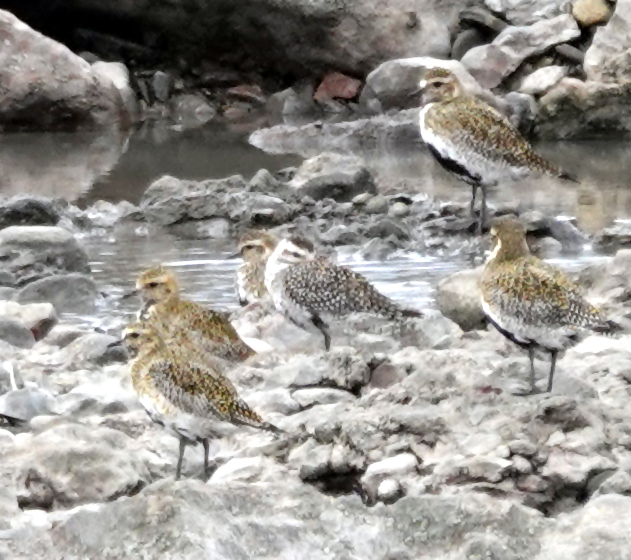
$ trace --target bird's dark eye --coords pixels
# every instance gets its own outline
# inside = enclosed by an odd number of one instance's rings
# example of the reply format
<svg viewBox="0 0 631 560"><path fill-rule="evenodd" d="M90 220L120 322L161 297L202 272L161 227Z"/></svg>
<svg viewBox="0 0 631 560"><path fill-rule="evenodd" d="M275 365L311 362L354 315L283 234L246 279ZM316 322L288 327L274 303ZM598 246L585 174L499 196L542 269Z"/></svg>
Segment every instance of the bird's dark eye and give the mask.
<svg viewBox="0 0 631 560"><path fill-rule="evenodd" d="M127 338L136 339L140 337L140 334L136 332L132 332L132 333L127 334Z"/></svg>
<svg viewBox="0 0 631 560"><path fill-rule="evenodd" d="M146 285L150 288L155 288L159 286L159 283L157 282L151 282Z"/></svg>
<svg viewBox="0 0 631 560"><path fill-rule="evenodd" d="M442 84L439 82L433 82L432 85L432 87L437 89L441 87Z"/></svg>
<svg viewBox="0 0 631 560"><path fill-rule="evenodd" d="M298 259L302 257L301 253L293 252L292 251L291 256Z"/></svg>

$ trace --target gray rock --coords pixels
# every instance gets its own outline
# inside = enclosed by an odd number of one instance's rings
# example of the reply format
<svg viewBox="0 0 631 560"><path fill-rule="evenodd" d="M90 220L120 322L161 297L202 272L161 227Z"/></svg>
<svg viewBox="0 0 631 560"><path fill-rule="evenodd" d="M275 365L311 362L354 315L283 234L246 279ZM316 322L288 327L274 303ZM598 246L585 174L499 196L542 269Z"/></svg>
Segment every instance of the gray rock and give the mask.
<svg viewBox="0 0 631 560"><path fill-rule="evenodd" d="M26 550L32 559L62 557L69 560L99 556L105 549L110 556L125 558L132 551L142 550L151 558L164 553L164 539L156 539L156 527L160 527L160 535L178 535L170 542L169 553L182 560L215 556L228 559L238 559L274 557L280 560L296 559L296 554L308 554L310 559L412 560L422 554L437 558L446 553L463 557L467 543L463 542L463 535L493 535L502 555L495 557L510 560L524 560L537 554L539 538L544 530L554 531L554 523L531 509L503 500L470 493L463 496L406 496L390 506L367 508L357 496L331 497L290 477L282 481L254 484L235 483L206 485L193 479L180 482L161 481L148 487L132 499L74 510L52 529L40 527L31 530L28 544L21 535L11 535L4 543L16 556ZM248 534L248 539L234 538L235 534Z"/></svg>
<svg viewBox="0 0 631 560"><path fill-rule="evenodd" d="M479 286L483 268L479 267L473 270L460 271L440 281L437 287L436 296L436 304L443 315L456 323L465 331L484 328L486 321L481 305L481 292Z"/></svg>
<svg viewBox="0 0 631 560"><path fill-rule="evenodd" d="M151 81L153 90L155 97L159 102L164 103L168 101L170 97L171 83L171 77L166 73L162 71L157 71L153 76Z"/></svg>
<svg viewBox="0 0 631 560"><path fill-rule="evenodd" d="M68 361L77 367L81 367L87 364L95 364L101 366L116 362L125 362L128 358L127 354L121 345L111 346L114 343L118 341L118 338L108 335L99 333L87 333L77 338L66 346L65 351Z"/></svg>
<svg viewBox="0 0 631 560"><path fill-rule="evenodd" d="M53 396L47 391L37 388L28 387L10 391L5 394L0 396L0 414L4 414L24 421L28 421L38 416L54 414L55 408L55 401Z"/></svg>
<svg viewBox="0 0 631 560"><path fill-rule="evenodd" d="M59 43L40 34L3 9L0 13L0 27L7 42L0 58L0 81L4 93L0 106L0 122L4 128L15 126L49 130L55 128L74 129L84 127L104 126L120 120L129 124L130 118L116 85L84 60ZM30 87L37 82L37 88Z"/></svg>
<svg viewBox="0 0 631 560"><path fill-rule="evenodd" d="M10 226L37 225L48 225L52 226L57 224L61 218L60 214L53 202L49 199L22 196L11 199L0 206L0 230Z"/></svg>
<svg viewBox="0 0 631 560"><path fill-rule="evenodd" d="M50 226L11 226L0 231L0 258L4 259L6 269L12 271L20 278L38 271L51 273L49 271L90 273L87 255L71 233L62 228Z"/></svg>
<svg viewBox="0 0 631 560"><path fill-rule="evenodd" d="M522 82L519 89L520 92L532 95L541 95L545 93L553 87L563 78L567 75L567 69L562 66L553 66L542 67L526 77Z"/></svg>
<svg viewBox="0 0 631 560"><path fill-rule="evenodd" d="M358 194L366 192L376 193L376 187L370 171L366 168L364 163L360 158L352 156L345 156L333 153L325 153L306 161L302 164L295 175L288 184L302 195L311 197L315 200L321 200L325 198L330 198L340 202L350 201Z"/></svg>
<svg viewBox="0 0 631 560"><path fill-rule="evenodd" d="M389 206L387 198L382 195L378 194L369 200L368 200L364 207L364 212L367 214L383 214L388 212L388 208Z"/></svg>
<svg viewBox="0 0 631 560"><path fill-rule="evenodd" d="M590 81L622 83L628 80L631 75L628 68L628 63L631 47L631 3L625 0L616 3L615 10L607 25L596 30L592 43L585 55L584 70Z"/></svg>
<svg viewBox="0 0 631 560"><path fill-rule="evenodd" d="M205 97L199 94L180 94L172 98L169 103L171 111L171 118L183 129L191 129L200 127L214 119L217 112L215 108L207 101Z"/></svg>
<svg viewBox="0 0 631 560"><path fill-rule="evenodd" d="M282 476L286 476L280 464L268 458L260 457L250 457L234 458L230 460L225 464L220 466L213 474L208 483L222 485L234 483L252 483L273 482Z"/></svg>
<svg viewBox="0 0 631 560"><path fill-rule="evenodd" d="M580 31L575 21L571 15L567 14L558 16L552 19L540 21L529 26L519 27L510 27L503 31L491 44L471 49L462 59L462 63L472 75L483 87L490 88L496 87L508 76L513 73L526 58L543 52L552 46L572 40L580 35Z"/></svg>
<svg viewBox="0 0 631 560"><path fill-rule="evenodd" d="M452 46L451 55L451 59L460 61L464 55L472 48L486 44L488 40L480 30L473 28L466 29L459 33Z"/></svg>
<svg viewBox="0 0 631 560"><path fill-rule="evenodd" d="M631 223L627 222L620 222L604 229L596 237L598 243L603 247L610 250L619 250L627 247L631 247Z"/></svg>
<svg viewBox="0 0 631 560"><path fill-rule="evenodd" d="M46 277L31 283L20 290L13 299L19 303L41 303L46 302L51 303L58 312L63 313L67 312L74 313L87 313L95 309L98 292L95 282L87 275L73 273L75 274L63 274Z"/></svg>
<svg viewBox="0 0 631 560"><path fill-rule="evenodd" d="M0 316L10 318L18 322L31 332L37 342L46 337L59 320L54 307L49 303L40 303L26 304L22 305L13 301L0 301Z"/></svg>
<svg viewBox="0 0 631 560"><path fill-rule="evenodd" d="M467 92L473 95L477 95L482 93L481 87L462 64L455 60L443 60L425 57L391 60L385 62L372 71L366 78L366 84L360 97L360 105L369 106L373 100L377 100L384 111L393 108L403 108L418 107L421 101L419 96L410 96L413 92L418 90L419 84L424 74L428 69L437 67L449 69L457 76Z"/></svg>
<svg viewBox="0 0 631 560"><path fill-rule="evenodd" d="M356 399L351 393L339 389L327 388L308 388L306 389L300 389L292 392L291 397L302 407L307 407L320 404L326 405L329 404L335 404L341 402L350 402Z"/></svg>
<svg viewBox="0 0 631 560"><path fill-rule="evenodd" d="M396 202L390 206L388 213L389 216L395 218L402 218L408 216L410 213L410 205L402 202Z"/></svg>
<svg viewBox="0 0 631 560"><path fill-rule="evenodd" d="M80 504L110 500L122 496L135 493L148 482L149 474L139 452L135 449L133 440L121 432L107 428L97 428L74 424L57 425L37 435L30 434L20 440L3 458L15 470L17 481L18 499L22 507L49 509L53 507L69 507Z"/></svg>
<svg viewBox="0 0 631 560"><path fill-rule="evenodd" d="M0 316L0 340L3 340L14 346L22 348L31 348L35 343L35 339L31 331L21 323L11 318Z"/></svg>
<svg viewBox="0 0 631 560"><path fill-rule="evenodd" d="M532 0L524 2L523 0L484 0L485 5L493 11L504 16L508 21L514 25L528 25L536 22L554 17L564 13L565 0Z"/></svg>
<svg viewBox="0 0 631 560"><path fill-rule="evenodd" d="M410 233L405 226L390 218L384 218L371 225L366 231L366 236L370 238L375 238L386 239L393 236L397 239L410 239Z"/></svg>

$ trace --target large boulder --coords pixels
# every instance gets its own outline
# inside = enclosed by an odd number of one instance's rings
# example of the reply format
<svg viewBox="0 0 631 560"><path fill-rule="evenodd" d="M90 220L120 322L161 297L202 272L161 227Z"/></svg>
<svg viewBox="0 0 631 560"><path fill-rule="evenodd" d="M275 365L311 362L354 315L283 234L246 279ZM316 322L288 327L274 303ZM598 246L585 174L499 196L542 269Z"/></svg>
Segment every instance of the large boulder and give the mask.
<svg viewBox="0 0 631 560"><path fill-rule="evenodd" d="M631 0L618 0L614 13L606 26L599 28L596 32L592 43L585 56L584 68L588 79L596 81L623 83L628 82L631 75L630 65L631 57Z"/></svg>
<svg viewBox="0 0 631 560"><path fill-rule="evenodd" d="M8 127L48 129L55 128L71 129L101 126L117 120L128 125L131 117L123 96L129 100L131 91L128 83L120 73L115 76L103 66L95 68L64 46L34 30L7 11L0 10L0 35L3 39L3 47L0 56L0 88L3 94L0 100L0 123L4 128Z"/></svg>
<svg viewBox="0 0 631 560"><path fill-rule="evenodd" d="M459 10L467 3L462 0L336 0L185 0L151 2L137 1L63 0L59 2L36 5L18 0L8 0L4 4L45 31L56 32L69 17L85 26L98 22L98 37L114 45L123 38L130 57L145 55L161 61L168 57L190 66L203 68L203 61L271 70L284 77L309 75L316 71L326 72L335 69L354 75L365 74L385 60L409 56L428 56L447 57L450 50L450 28L456 24ZM98 40L80 47L90 51L99 46ZM89 33L75 33L75 42L85 36L87 44Z"/></svg>
<svg viewBox="0 0 631 560"><path fill-rule="evenodd" d="M5 269L15 274L19 281L27 281L56 272L70 272L89 273L90 269L87 255L70 232L62 228L54 226L11 226L0 231L0 258Z"/></svg>
<svg viewBox="0 0 631 560"><path fill-rule="evenodd" d="M526 58L542 53L554 45L567 42L580 36L580 31L576 22L571 15L565 14L527 26L517 27L508 27L497 36L492 43L473 48L466 53L462 59L462 63L473 76L483 87L492 88L497 87L503 80L514 72Z"/></svg>
<svg viewBox="0 0 631 560"><path fill-rule="evenodd" d="M438 307L442 314L456 323L464 330L470 330L484 328L486 321L481 302L481 293L479 285L484 268L480 267L475 269L460 271L442 280L437 286L436 301Z"/></svg>
<svg viewBox="0 0 631 560"><path fill-rule="evenodd" d="M19 303L51 303L58 312L86 313L94 311L98 294L96 285L92 278L83 274L73 273L48 276L30 283L24 287L13 297Z"/></svg>

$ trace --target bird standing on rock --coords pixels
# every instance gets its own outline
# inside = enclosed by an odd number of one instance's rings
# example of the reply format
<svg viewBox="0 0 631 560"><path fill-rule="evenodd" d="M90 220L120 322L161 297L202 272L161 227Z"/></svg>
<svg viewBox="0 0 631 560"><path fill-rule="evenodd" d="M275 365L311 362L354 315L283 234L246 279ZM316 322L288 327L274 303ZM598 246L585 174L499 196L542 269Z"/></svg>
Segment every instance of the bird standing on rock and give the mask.
<svg viewBox="0 0 631 560"><path fill-rule="evenodd" d="M239 252L243 260L237 271L237 286L240 305L244 306L264 300L268 293L265 283L265 270L267 262L279 242L275 237L263 230L246 233L239 241Z"/></svg>
<svg viewBox="0 0 631 560"><path fill-rule="evenodd" d="M425 104L420 113L419 122L421 135L433 157L446 169L472 186L471 215L475 216L475 201L478 188L482 190L482 202L477 232L481 233L486 220L486 206L487 188L506 178L520 178L532 173L546 174L577 182L569 174L559 169L536 153L528 142L500 112L482 101L465 94L456 76L448 70L441 68L428 69L419 86Z"/></svg>
<svg viewBox="0 0 631 560"><path fill-rule="evenodd" d="M338 317L355 312L370 313L390 319L397 320L407 317L421 317L423 313L413 310L403 309L378 291L361 275L345 267L332 264L326 258L317 256L313 244L299 235L280 241L267 263L265 278L265 284L272 297L275 308L300 328L307 330L309 325L313 325L323 334L326 350L330 349L331 338L322 316L327 315Z"/></svg>
<svg viewBox="0 0 631 560"><path fill-rule="evenodd" d="M542 350L551 354L551 364L548 381L547 392L551 391L558 353L577 343L581 334L591 331L602 333L611 333L619 330L620 326L604 317L601 312L583 298L578 287L563 272L531 255L526 241L525 227L513 216L506 216L496 220L491 230L494 246L481 278L482 306L487 318L505 337L528 351L530 362L530 378L531 392L536 392L534 358L535 350Z"/></svg>
<svg viewBox="0 0 631 560"><path fill-rule="evenodd" d="M139 322L128 326L123 333L123 343L132 357L130 368L132 383L141 403L153 421L171 431L179 440L179 454L176 472L176 480L180 478L185 446L202 442L204 449L204 470L208 475L209 459L209 440L230 434L239 425L280 433L278 428L266 422L241 399L232 383L223 375L212 368L209 364L208 356L201 350L182 331L165 339L166 332L153 323Z"/></svg>
<svg viewBox="0 0 631 560"><path fill-rule="evenodd" d="M175 274L170 270L162 266L156 266L145 271L140 275L136 283L136 287L144 302L144 307L140 314L142 318L158 317L169 328L182 330L197 338L200 345L209 353L228 362L241 362L256 354L241 338L224 313L205 308L200 305L181 298Z"/></svg>

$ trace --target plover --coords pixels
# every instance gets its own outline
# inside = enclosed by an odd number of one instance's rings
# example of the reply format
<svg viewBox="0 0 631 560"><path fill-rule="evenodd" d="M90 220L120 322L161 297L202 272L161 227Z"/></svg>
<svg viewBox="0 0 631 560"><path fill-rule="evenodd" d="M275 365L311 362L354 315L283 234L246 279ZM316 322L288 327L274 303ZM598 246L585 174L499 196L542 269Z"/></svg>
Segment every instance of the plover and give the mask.
<svg viewBox="0 0 631 560"><path fill-rule="evenodd" d="M177 279L172 271L162 266L157 266L144 271L137 280L136 287L144 302L144 307L140 314L140 319L146 319L152 316L159 316L169 328L182 330L199 339L198 341L208 353L230 362L241 362L254 355L254 351L243 341L224 313L203 307L180 297Z"/></svg>
<svg viewBox="0 0 631 560"><path fill-rule="evenodd" d="M547 391L551 391L558 353L577 343L581 335L587 332L611 333L620 329L619 325L606 319L601 312L583 298L579 287L568 278L563 272L531 255L526 240L524 227L515 217L506 216L495 220L491 230L494 246L481 279L482 301L484 312L490 323L508 339L528 351L530 362L530 377L531 391L535 393L535 350L542 350L550 354L551 360Z"/></svg>
<svg viewBox="0 0 631 560"><path fill-rule="evenodd" d="M268 294L265 284L265 267L269 258L278 244L278 240L270 234L262 230L247 232L239 241L239 252L243 260L237 271L237 286L239 301L242 306L263 301Z"/></svg>
<svg viewBox="0 0 631 560"><path fill-rule="evenodd" d="M327 325L322 317L326 315L340 317L355 312L365 312L395 320L407 317L422 317L421 312L400 307L373 287L366 278L348 268L330 263L326 258L317 256L313 244L309 241L297 235L280 242L269 259L266 268L265 283L276 309L301 328L308 330L309 324L315 327L323 334L326 350L330 349L331 340Z"/></svg>
<svg viewBox="0 0 631 560"><path fill-rule="evenodd" d="M472 186L471 213L475 217L475 201L478 188L482 191L481 213L478 222L478 233L482 231L486 218L486 205L487 187L494 185L503 179L523 177L531 173L541 173L577 182L571 175L553 165L535 152L529 143L500 112L482 101L466 94L456 76L448 70L441 68L428 69L419 87L424 105L420 113L419 121L421 135L433 157L447 170Z"/></svg>
<svg viewBox="0 0 631 560"><path fill-rule="evenodd" d="M166 339L167 333L157 326L157 321L151 322L137 322L127 327L123 334L123 342L132 358L130 365L132 383L140 402L154 422L165 427L179 439L179 454L176 471L176 479L180 478L185 446L202 442L204 449L204 470L209 473L209 440L229 435L238 426L247 426L273 432L281 432L278 428L266 422L241 399L232 383L223 375L208 365L207 354L197 348L183 331Z"/></svg>

